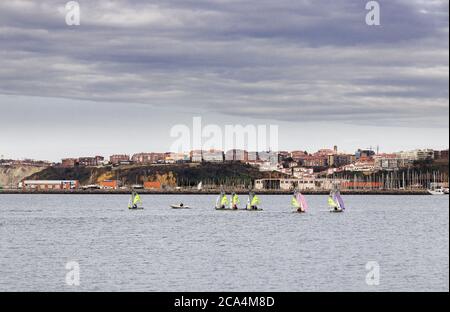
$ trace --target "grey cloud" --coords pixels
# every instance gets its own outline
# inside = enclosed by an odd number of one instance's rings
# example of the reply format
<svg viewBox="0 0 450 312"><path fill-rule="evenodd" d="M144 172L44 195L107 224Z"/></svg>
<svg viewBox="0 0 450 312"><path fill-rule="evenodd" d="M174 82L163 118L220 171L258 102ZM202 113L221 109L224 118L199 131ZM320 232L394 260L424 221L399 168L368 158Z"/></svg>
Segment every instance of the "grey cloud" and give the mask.
<svg viewBox="0 0 450 312"><path fill-rule="evenodd" d="M282 120L316 121L329 118L340 122L391 125L409 124L412 120L417 127L448 126L448 1L381 1L382 24L379 28L365 26L365 1L306 1L191 1L79 1L82 8L82 26L70 28L65 25L61 1L16 1L0 3L0 93L81 99L110 102L140 103L173 109L190 108L193 112L211 111L225 114Z"/></svg>

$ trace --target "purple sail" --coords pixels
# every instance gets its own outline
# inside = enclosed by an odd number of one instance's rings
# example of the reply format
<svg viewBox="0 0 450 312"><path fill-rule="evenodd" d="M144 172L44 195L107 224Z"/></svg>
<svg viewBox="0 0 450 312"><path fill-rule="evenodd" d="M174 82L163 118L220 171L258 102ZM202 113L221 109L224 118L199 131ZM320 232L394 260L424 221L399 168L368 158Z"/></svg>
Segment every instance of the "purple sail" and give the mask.
<svg viewBox="0 0 450 312"><path fill-rule="evenodd" d="M335 200L337 200L337 202L338 202L341 209L344 210L345 210L345 205L343 200L339 192L335 194Z"/></svg>

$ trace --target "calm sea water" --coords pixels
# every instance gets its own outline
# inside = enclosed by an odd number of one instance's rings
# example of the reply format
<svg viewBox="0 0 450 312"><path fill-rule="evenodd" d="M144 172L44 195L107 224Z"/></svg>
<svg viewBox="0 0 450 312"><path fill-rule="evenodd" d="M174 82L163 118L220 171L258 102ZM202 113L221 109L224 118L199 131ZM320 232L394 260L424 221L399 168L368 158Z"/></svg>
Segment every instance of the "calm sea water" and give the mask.
<svg viewBox="0 0 450 312"><path fill-rule="evenodd" d="M141 211L127 211L128 195L0 195L0 291L449 291L449 196L344 196L348 209L344 214L327 213L326 196L307 196L310 206L310 213L303 215L290 213L290 196L262 196L262 212L230 212L213 210L216 196L196 196L146 195L142 196L146 209ZM80 286L66 286L66 263L70 261L77 261L80 266ZM366 263L370 261L377 261L380 268L380 282L378 286L369 286L366 282ZM194 207L190 210L172 210L168 204L181 202Z"/></svg>

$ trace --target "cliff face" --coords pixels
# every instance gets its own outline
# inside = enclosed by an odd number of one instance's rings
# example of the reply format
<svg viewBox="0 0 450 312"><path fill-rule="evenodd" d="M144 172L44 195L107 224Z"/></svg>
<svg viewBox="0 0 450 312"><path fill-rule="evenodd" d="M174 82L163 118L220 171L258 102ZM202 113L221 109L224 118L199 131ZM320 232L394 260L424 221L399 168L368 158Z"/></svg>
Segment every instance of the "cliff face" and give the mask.
<svg viewBox="0 0 450 312"><path fill-rule="evenodd" d="M204 184L228 185L249 184L255 179L269 176L269 173L261 173L255 168L250 166L237 163L230 164L185 164L163 165L133 166L126 166L115 168L108 167L100 168L72 168L50 167L40 172L30 175L28 179L35 180L79 180L82 185L98 183L107 179L118 179L125 185L139 184L148 181L157 181L166 186L196 186L200 181ZM272 173L271 177L276 177L277 174Z"/></svg>
<svg viewBox="0 0 450 312"><path fill-rule="evenodd" d="M25 166L0 166L0 187L7 188L11 186L16 187L18 183L22 181L24 178L42 171L46 169L45 167Z"/></svg>

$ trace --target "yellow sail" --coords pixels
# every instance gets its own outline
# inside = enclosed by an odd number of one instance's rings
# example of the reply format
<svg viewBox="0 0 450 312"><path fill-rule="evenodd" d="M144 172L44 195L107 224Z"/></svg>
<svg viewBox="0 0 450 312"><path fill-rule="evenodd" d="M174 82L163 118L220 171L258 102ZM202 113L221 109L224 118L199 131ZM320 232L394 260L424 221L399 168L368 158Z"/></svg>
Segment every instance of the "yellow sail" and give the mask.
<svg viewBox="0 0 450 312"><path fill-rule="evenodd" d="M332 199L334 198L328 197L328 205L333 208L338 206L336 202Z"/></svg>
<svg viewBox="0 0 450 312"><path fill-rule="evenodd" d="M235 194L232 199L232 203L235 205L239 204L240 202L240 200L237 194Z"/></svg>
<svg viewBox="0 0 450 312"><path fill-rule="evenodd" d="M221 205L222 205L226 206L228 203L228 199L226 195L224 195L221 200Z"/></svg>
<svg viewBox="0 0 450 312"><path fill-rule="evenodd" d="M251 206L255 206L259 204L260 202L259 198L255 195L252 199L251 204Z"/></svg>
<svg viewBox="0 0 450 312"><path fill-rule="evenodd" d="M133 205L136 205L138 203L142 203L141 199L139 195L139 194L136 193L134 198L133 201Z"/></svg>
<svg viewBox="0 0 450 312"><path fill-rule="evenodd" d="M297 197L292 197L292 199L291 203L293 207L298 208L300 207L300 204L296 198Z"/></svg>

